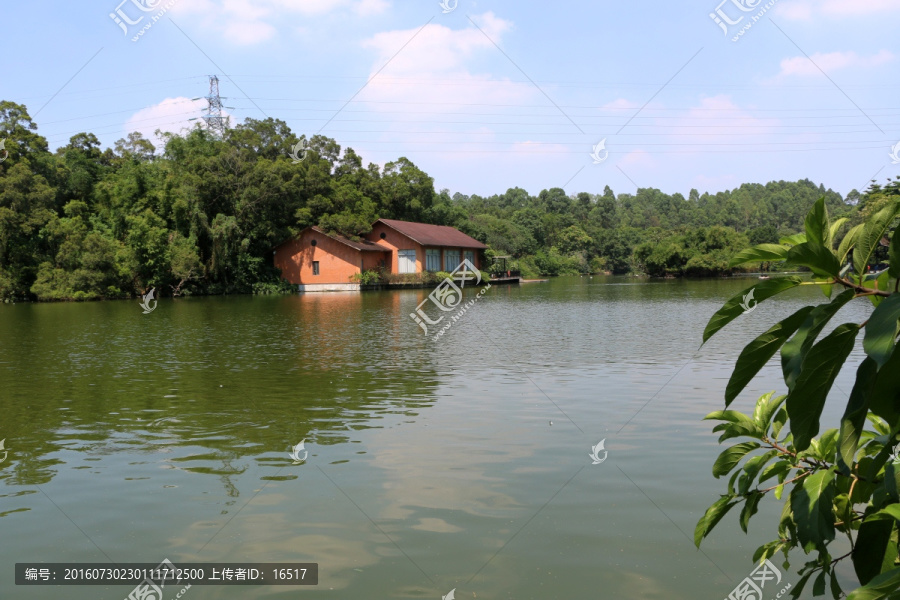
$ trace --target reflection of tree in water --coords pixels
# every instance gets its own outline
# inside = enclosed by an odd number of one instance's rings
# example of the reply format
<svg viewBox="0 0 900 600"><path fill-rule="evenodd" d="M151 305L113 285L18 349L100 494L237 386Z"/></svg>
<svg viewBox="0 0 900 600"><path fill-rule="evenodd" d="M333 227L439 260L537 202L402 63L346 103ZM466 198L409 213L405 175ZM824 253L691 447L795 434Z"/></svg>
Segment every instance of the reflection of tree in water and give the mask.
<svg viewBox="0 0 900 600"><path fill-rule="evenodd" d="M60 454L74 451L90 457L167 454L182 470L219 476L228 497L238 497L237 478L250 467L234 467L242 457L279 467L289 459L288 448L305 438L318 445L346 443L355 428L379 427L379 419L392 413L414 417L434 402L433 392L438 386L433 346L423 345L417 328L406 320L407 296L394 292L368 294L287 296L276 298L205 298L182 302L144 329L136 346L132 321L133 305L105 304L101 330L88 328L78 318L93 314L89 305L53 306L57 310L31 314L27 322L44 326L28 348L19 352L0 350L0 356L13 378L0 392L1 432L10 456L0 467L0 481L14 485L47 484L68 459ZM76 460L66 468L93 466Z"/></svg>
<svg viewBox="0 0 900 600"><path fill-rule="evenodd" d="M234 484L231 479L232 475L228 474L224 474L219 477L223 485L227 496L232 498L236 498L240 496L239 488ZM223 460L223 465L231 470L232 467L229 460ZM247 468L240 470L234 469L235 474L242 474ZM234 501L230 501L225 504L229 506L234 504Z"/></svg>

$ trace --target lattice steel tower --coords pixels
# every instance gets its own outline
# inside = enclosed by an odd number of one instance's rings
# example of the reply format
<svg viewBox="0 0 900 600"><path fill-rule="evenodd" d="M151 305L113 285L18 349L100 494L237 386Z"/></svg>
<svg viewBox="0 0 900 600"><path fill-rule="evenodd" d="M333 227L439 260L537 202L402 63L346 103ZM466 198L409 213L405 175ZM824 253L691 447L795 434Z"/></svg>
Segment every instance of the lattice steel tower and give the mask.
<svg viewBox="0 0 900 600"><path fill-rule="evenodd" d="M222 99L219 94L219 81L216 75L209 76L210 86L209 94L206 98L208 102L208 106L205 110L206 114L203 119L206 123L208 130L213 132L220 137L224 135L227 122L227 117L222 117Z"/></svg>

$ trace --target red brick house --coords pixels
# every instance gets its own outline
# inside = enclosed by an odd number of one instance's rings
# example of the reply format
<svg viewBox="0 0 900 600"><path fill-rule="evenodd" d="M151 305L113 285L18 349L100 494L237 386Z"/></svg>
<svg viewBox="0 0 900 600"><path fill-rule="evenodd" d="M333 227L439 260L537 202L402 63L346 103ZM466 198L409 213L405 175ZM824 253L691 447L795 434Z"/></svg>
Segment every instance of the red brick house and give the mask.
<svg viewBox="0 0 900 600"><path fill-rule="evenodd" d="M308 227L295 238L282 243L274 249L274 265L280 269L285 280L298 286L299 291L325 291L358 290L360 284L351 282L351 277L364 271L382 268L389 273L421 273L425 271L452 271L466 258L478 269L482 269L484 244L452 227L379 218L362 241L356 242L337 235L329 235L317 227Z"/></svg>

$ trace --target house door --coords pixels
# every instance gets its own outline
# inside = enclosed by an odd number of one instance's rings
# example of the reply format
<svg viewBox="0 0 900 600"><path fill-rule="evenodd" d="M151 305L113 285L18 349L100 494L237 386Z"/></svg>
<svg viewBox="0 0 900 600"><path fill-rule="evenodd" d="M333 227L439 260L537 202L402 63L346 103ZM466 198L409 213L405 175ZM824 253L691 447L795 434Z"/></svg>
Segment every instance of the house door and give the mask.
<svg viewBox="0 0 900 600"><path fill-rule="evenodd" d="M416 250L398 250L398 273L416 273Z"/></svg>

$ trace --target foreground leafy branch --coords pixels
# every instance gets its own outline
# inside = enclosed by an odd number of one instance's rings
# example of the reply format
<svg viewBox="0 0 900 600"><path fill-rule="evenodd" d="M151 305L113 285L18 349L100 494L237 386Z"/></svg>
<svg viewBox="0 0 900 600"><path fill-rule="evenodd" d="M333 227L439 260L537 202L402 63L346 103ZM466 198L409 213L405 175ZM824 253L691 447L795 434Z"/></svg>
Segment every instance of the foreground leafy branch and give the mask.
<svg viewBox="0 0 900 600"><path fill-rule="evenodd" d="M726 490L707 510L696 526L694 543L699 544L734 506L742 505L738 523L745 532L766 495L784 502L775 539L759 547L752 558L761 562L781 552L789 569L793 551L800 550L810 558L798 571L799 579L791 594L797 599L811 578L814 596L825 595L827 587L835 599L843 595L834 570L841 561L850 559L860 586L849 594L849 600L871 600L900 597L900 562L898 558L898 525L900 521L900 462L895 451L900 425L900 350L896 350L900 311L900 236L890 236L888 268L870 274L874 254L885 243L900 212L900 198L889 197L865 222L849 229L835 249L836 235L844 228L846 219L830 222L823 200L817 201L805 219L805 233L783 239L780 244L763 244L739 253L731 264L776 260L811 270L813 281L789 276L761 282L727 301L712 317L704 330L703 342L744 313L749 293L758 303L802 285L819 285L828 301L799 309L750 342L740 354L726 388L725 409L708 414L706 419L720 421L712 430L720 433L719 443L732 439L743 440L721 452L712 467L715 478L731 474ZM856 379L838 428L819 430L826 398L861 334L865 357L857 367ZM787 395L765 394L757 400L752 416L727 408L778 351ZM839 310L858 298L868 298L874 308L865 322L839 324L819 339ZM834 558L830 550L839 535L847 540L850 550Z"/></svg>

